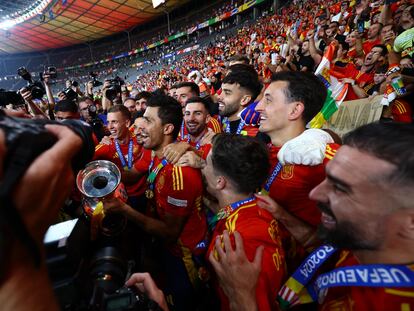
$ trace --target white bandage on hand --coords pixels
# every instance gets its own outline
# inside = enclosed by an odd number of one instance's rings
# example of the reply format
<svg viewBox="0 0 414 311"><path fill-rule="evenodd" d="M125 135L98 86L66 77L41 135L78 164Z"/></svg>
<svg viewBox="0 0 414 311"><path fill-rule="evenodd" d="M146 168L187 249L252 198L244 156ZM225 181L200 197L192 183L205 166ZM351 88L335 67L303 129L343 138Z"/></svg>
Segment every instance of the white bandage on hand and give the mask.
<svg viewBox="0 0 414 311"><path fill-rule="evenodd" d="M324 158L326 146L329 143L334 143L333 138L325 131L318 129L307 129L300 135L286 142L282 147L278 153L278 159L282 165L288 164L305 165L317 165L322 163Z"/></svg>

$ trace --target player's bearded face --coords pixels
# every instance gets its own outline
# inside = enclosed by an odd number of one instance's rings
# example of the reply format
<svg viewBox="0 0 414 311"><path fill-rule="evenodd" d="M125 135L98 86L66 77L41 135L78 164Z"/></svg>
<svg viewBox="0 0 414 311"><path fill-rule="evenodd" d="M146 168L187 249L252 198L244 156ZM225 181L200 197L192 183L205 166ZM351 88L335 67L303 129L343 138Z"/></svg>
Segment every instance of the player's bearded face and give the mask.
<svg viewBox="0 0 414 311"><path fill-rule="evenodd" d="M365 232L362 224L362 226L350 220L338 220L329 205L329 204L318 202L318 208L322 211L321 222L318 228L318 235L320 239L339 248L351 249L354 250L366 249L374 250L379 248L381 243L382 236L379 229L378 234L375 238Z"/></svg>
<svg viewBox="0 0 414 311"><path fill-rule="evenodd" d="M241 102L243 95L238 84L230 84L224 83L222 86L222 92L218 99L219 108L218 106L219 111L219 115L224 117L228 117L232 116L238 112L240 108Z"/></svg>
<svg viewBox="0 0 414 311"><path fill-rule="evenodd" d="M204 107L201 103L190 103L186 105L184 113L184 119L187 130L190 135L198 136L205 130L207 121L207 113Z"/></svg>

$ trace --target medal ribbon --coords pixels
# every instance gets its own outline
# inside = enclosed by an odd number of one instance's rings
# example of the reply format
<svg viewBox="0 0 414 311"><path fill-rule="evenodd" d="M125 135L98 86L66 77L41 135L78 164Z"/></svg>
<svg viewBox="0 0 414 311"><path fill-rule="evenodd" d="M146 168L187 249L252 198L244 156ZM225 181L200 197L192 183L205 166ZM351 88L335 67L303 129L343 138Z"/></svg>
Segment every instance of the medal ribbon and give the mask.
<svg viewBox="0 0 414 311"><path fill-rule="evenodd" d="M133 156L133 140L131 139L129 140L128 153L128 165L122 152L119 144L117 140L115 138L115 147L119 157L121 164L124 169L126 168L130 169L132 168Z"/></svg>
<svg viewBox="0 0 414 311"><path fill-rule="evenodd" d="M180 131L180 136L182 141L183 140L185 139L184 130L185 124L183 119Z"/></svg>
<svg viewBox="0 0 414 311"><path fill-rule="evenodd" d="M225 132L229 134L231 133L230 124L230 122L228 118L226 117L222 119L225 126ZM245 122L243 119L240 119L240 122L237 129L236 133L235 133L236 135L240 135L246 123Z"/></svg>
<svg viewBox="0 0 414 311"><path fill-rule="evenodd" d="M153 151L152 157L149 168L149 174L147 178L147 182L149 185L149 189L153 191L154 189L154 182L157 175L161 170L166 164L167 166L168 162L164 157L162 160L155 168L155 169L151 171L152 168L154 164L154 153Z"/></svg>
<svg viewBox="0 0 414 311"><path fill-rule="evenodd" d="M195 148L197 150L199 150L201 146L201 141L204 136L206 132L206 130L204 130L204 132L201 136L197 141ZM189 143L191 142L191 138L189 134L187 137L187 142Z"/></svg>
<svg viewBox="0 0 414 311"><path fill-rule="evenodd" d="M220 209L217 213L217 214L212 217L209 221L209 227L213 230L218 221L222 219L227 218L232 212L236 210L240 207L255 200L255 196L252 196L245 199L237 201Z"/></svg>
<svg viewBox="0 0 414 311"><path fill-rule="evenodd" d="M261 194L269 194L270 190L270 188L272 184L281 170L282 169L282 165L279 161L274 168L271 174L267 180L261 192L263 193Z"/></svg>
<svg viewBox="0 0 414 311"><path fill-rule="evenodd" d="M385 288L398 287L414 287L414 271L405 265L393 265L373 264L371 265L359 265L355 266L338 268L330 272L322 274L313 282L312 286L308 287L308 292L314 301L318 301L319 293L324 290L331 287L346 286L387 287Z"/></svg>
<svg viewBox="0 0 414 311"><path fill-rule="evenodd" d="M297 304L304 304L314 301L307 291L306 287L311 281L317 271L327 259L337 251L337 249L329 245L322 245L311 253L301 264L280 290L278 294L279 305L284 310L288 309L288 308Z"/></svg>

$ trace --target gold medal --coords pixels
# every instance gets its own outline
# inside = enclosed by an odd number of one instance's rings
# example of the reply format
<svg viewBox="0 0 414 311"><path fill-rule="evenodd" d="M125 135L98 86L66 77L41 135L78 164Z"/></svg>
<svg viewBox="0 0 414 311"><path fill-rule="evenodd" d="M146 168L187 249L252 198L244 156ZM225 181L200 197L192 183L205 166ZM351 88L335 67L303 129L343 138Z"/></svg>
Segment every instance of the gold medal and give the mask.
<svg viewBox="0 0 414 311"><path fill-rule="evenodd" d="M154 193L153 190L149 189L148 188L145 192L145 197L146 195L147 199L152 199L154 197Z"/></svg>

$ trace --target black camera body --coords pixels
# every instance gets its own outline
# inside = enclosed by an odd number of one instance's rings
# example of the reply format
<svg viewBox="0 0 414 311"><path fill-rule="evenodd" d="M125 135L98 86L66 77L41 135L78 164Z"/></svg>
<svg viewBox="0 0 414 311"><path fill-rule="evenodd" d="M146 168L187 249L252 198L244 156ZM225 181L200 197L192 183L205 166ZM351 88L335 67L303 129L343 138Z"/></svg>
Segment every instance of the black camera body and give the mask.
<svg viewBox="0 0 414 311"><path fill-rule="evenodd" d="M97 74L93 72L90 72L89 76L93 78L92 79L93 87L98 87L104 84L102 82L97 80Z"/></svg>
<svg viewBox="0 0 414 311"><path fill-rule="evenodd" d="M44 75L48 75L51 79L56 79L57 77L57 70L55 66L50 66L46 68L43 73L41 71L40 76L40 80L43 81L44 81Z"/></svg>
<svg viewBox="0 0 414 311"><path fill-rule="evenodd" d="M33 99L42 99L46 92L44 88L42 83L39 81L35 81L29 71L24 67L20 67L17 71L18 75L22 77L26 82L27 80L27 85L26 89L30 91Z"/></svg>
<svg viewBox="0 0 414 311"><path fill-rule="evenodd" d="M13 91L7 91L3 89L0 89L0 107L4 107L10 104L14 107L25 105L25 102L23 98L20 94L19 92Z"/></svg>
<svg viewBox="0 0 414 311"><path fill-rule="evenodd" d="M110 85L109 86L106 90L105 92L105 96L110 100L113 101L117 96L117 95L121 93L121 86L125 84L123 80L119 77L118 76L113 79L109 80L108 80Z"/></svg>
<svg viewBox="0 0 414 311"><path fill-rule="evenodd" d="M77 99L78 98L78 94L70 87L68 88L67 88L62 91L65 95L67 99L73 101Z"/></svg>
<svg viewBox="0 0 414 311"><path fill-rule="evenodd" d="M109 236L100 232L95 240L91 240L91 220L83 214L79 219L67 221L67 223L76 222L72 230L64 236L61 230L55 230L58 239L51 241L45 241L46 249L47 266L56 296L62 310L78 311L91 310L96 311L161 310L156 303L132 289L123 287L126 279L132 272L134 261L129 260L125 250L131 250L130 239L126 232L122 232L115 235ZM62 225L57 223L56 227Z"/></svg>
<svg viewBox="0 0 414 311"><path fill-rule="evenodd" d="M112 294L103 296L102 305L102 311L142 311L151 310L155 311L162 310L155 302L140 294L132 288L122 287Z"/></svg>
<svg viewBox="0 0 414 311"><path fill-rule="evenodd" d="M88 111L90 118L90 119L88 123L92 128L99 142L104 136L106 136L107 135L103 121L98 117L98 112L97 108L94 104L89 106L88 107Z"/></svg>

